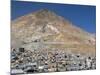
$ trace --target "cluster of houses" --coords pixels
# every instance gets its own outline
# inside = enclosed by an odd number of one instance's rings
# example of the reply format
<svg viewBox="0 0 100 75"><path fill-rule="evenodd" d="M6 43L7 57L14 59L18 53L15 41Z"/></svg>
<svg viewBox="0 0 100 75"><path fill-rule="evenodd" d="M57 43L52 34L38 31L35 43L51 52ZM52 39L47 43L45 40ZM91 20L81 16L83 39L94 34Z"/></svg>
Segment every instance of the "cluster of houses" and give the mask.
<svg viewBox="0 0 100 75"><path fill-rule="evenodd" d="M55 49L56 50L35 50L31 51L33 50L29 51L31 50L25 50L24 48L20 48L15 50L14 48L11 52L11 72L12 74L17 73L34 73L49 72L59 72L70 71L85 70L96 69L96 58L94 57L88 56L84 56L79 54L75 54L70 52L65 52L64 50L64 52L61 50L59 51Z"/></svg>

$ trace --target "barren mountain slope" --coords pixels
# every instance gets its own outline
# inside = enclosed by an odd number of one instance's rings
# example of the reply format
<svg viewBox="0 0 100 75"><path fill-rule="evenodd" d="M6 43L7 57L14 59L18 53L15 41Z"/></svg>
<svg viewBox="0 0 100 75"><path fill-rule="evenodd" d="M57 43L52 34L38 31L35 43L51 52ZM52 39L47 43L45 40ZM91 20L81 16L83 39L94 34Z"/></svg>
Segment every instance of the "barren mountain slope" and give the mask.
<svg viewBox="0 0 100 75"><path fill-rule="evenodd" d="M28 50L41 49L53 49L57 48L59 50L57 51L62 50L66 50L71 51L75 53L87 54L92 55L90 54L95 55L95 37L91 34L83 30L78 27L75 26L70 22L62 17L57 15L51 11L50 11L46 9L41 9L43 10L40 10L18 18L16 20L12 21L11 26L11 35L12 39L11 43L12 48L15 48L24 47Z"/></svg>

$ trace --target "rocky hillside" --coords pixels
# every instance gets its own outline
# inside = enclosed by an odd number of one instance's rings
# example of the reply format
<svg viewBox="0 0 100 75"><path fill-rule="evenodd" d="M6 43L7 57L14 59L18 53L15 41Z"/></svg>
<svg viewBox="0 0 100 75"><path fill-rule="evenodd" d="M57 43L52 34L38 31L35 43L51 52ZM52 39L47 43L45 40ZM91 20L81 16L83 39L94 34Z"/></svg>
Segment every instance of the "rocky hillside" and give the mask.
<svg viewBox="0 0 100 75"><path fill-rule="evenodd" d="M74 25L69 21L60 16L59 16L55 13L46 9L41 9L41 10L25 15L20 17L16 19L11 22L11 72L12 74L19 73L32 73L51 72L55 72L79 70L85 70L96 69L96 62L95 51L96 53L95 46L96 46L95 41L95 37L94 35L89 33Z"/></svg>
<svg viewBox="0 0 100 75"><path fill-rule="evenodd" d="M78 27L77 27L67 20L60 16L59 16L55 13L46 9L41 9L41 10L31 13L27 15L25 15L16 19L12 21L11 26L11 35L12 39L11 44L12 42L12 48L16 48L23 47L29 50L39 49L44 48L49 48L49 49L53 48L66 49L66 48L71 51L76 53L76 52L84 54L90 54L95 55L95 37L91 34L83 30Z"/></svg>

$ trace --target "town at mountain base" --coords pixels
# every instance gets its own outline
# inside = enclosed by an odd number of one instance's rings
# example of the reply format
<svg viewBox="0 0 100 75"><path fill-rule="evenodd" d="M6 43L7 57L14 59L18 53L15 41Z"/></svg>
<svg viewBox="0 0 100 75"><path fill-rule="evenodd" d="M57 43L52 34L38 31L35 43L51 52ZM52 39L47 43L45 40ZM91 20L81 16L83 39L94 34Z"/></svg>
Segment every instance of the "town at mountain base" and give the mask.
<svg viewBox="0 0 100 75"><path fill-rule="evenodd" d="M32 73L51 72L55 72L70 71L85 70L96 69L96 46L96 41L95 36L90 33L89 33L74 25L69 21L53 12L47 9L41 9L41 10L25 15L20 17L16 19L11 22L11 72L12 74L17 73Z"/></svg>

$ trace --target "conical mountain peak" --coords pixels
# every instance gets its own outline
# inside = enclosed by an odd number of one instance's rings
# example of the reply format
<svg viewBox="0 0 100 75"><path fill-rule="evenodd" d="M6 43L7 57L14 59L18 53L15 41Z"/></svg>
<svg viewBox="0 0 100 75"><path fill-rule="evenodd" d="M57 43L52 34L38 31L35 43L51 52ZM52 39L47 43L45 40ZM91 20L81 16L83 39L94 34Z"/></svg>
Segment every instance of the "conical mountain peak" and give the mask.
<svg viewBox="0 0 100 75"><path fill-rule="evenodd" d="M41 12L49 13L47 12L52 13L52 11L48 9L40 9L39 12L43 13Z"/></svg>
<svg viewBox="0 0 100 75"><path fill-rule="evenodd" d="M11 34L14 39L15 44L19 44L19 43L20 42L16 43L16 40L19 39L22 45L20 46L24 46L26 44L30 44L35 42L33 41L39 41L38 43L42 42L43 43L48 45L48 43L51 45L47 47L52 47L57 48L55 47L61 48L65 48L66 50L66 47L71 48L72 48L71 51L75 52L74 51L76 50L76 52L85 53L89 52L90 50L92 55L92 52L94 55L95 51L95 38L87 34L86 31L83 30L71 24L68 20L64 19L64 17L63 17L59 15L58 15L50 10L46 9L43 9L39 10L30 14L23 16L17 19L16 18L16 22L11 21L13 22L11 26L12 31ZM74 47L75 50L73 50L73 48ZM19 45L15 45L17 46Z"/></svg>
<svg viewBox="0 0 100 75"><path fill-rule="evenodd" d="M39 9L41 10L37 11L37 14L54 14L54 12L50 10L46 9Z"/></svg>
<svg viewBox="0 0 100 75"><path fill-rule="evenodd" d="M46 9L40 9L40 10L35 12L35 15L39 18L45 18L56 17L57 16L56 13L53 12L53 11Z"/></svg>

